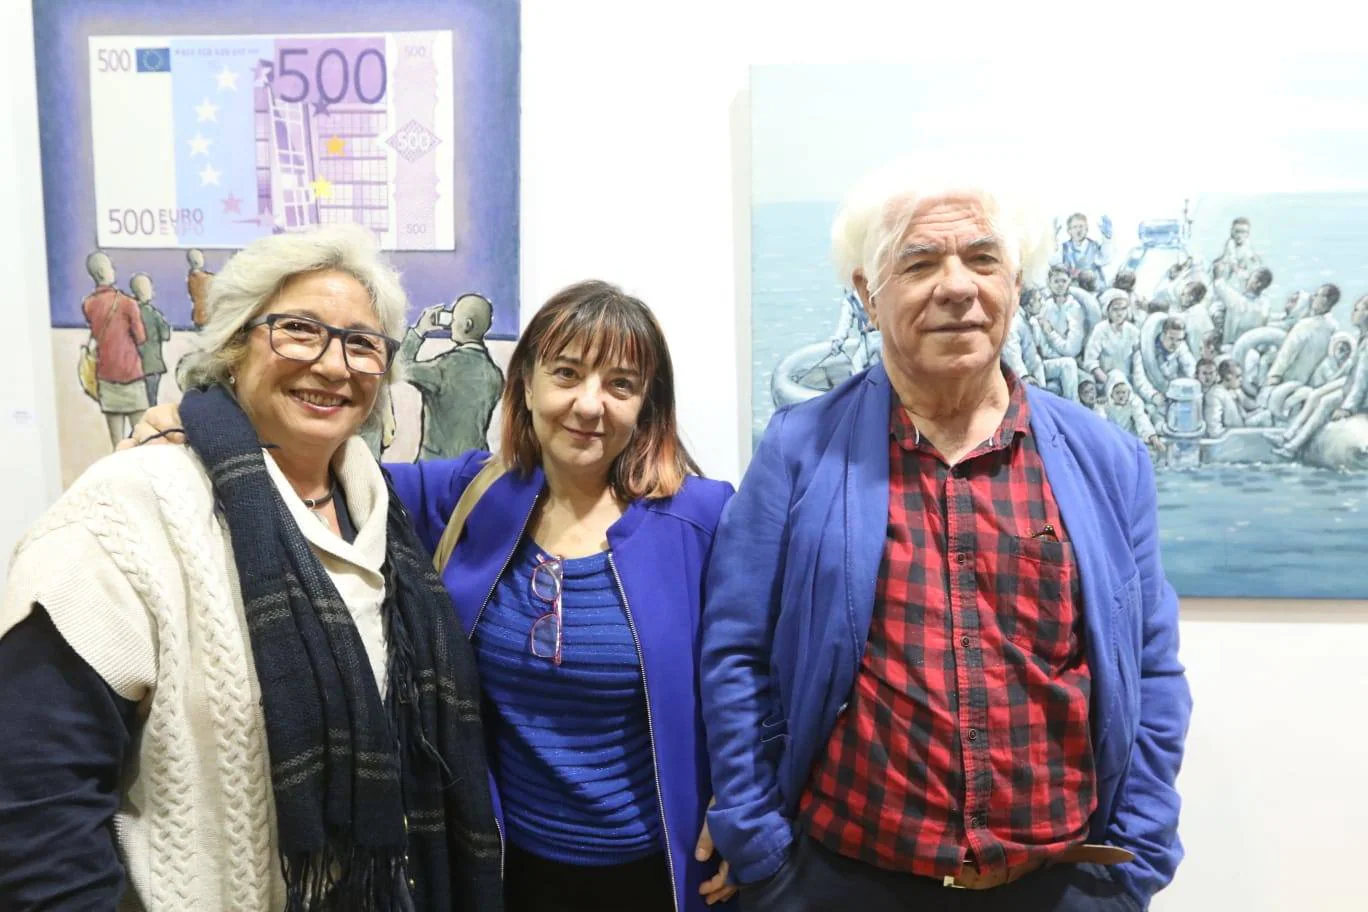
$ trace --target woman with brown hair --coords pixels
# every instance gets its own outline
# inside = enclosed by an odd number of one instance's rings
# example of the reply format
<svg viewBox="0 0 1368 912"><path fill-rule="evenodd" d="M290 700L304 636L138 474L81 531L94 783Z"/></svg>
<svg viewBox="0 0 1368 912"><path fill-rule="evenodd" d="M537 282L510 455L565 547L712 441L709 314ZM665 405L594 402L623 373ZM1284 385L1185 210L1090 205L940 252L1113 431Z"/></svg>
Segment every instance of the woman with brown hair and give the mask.
<svg viewBox="0 0 1368 912"><path fill-rule="evenodd" d="M502 434L498 456L475 450L457 458L385 466L423 542L439 555L442 578L474 647L481 681L496 811L506 843L505 897L508 910L544 912L622 908L645 912L698 910L729 899L735 891L713 859L704 824L711 788L697 688L698 635L704 576L716 526L733 489L728 483L703 479L678 436L671 359L660 327L645 304L607 283L592 281L570 286L551 298L532 319L514 349L501 402ZM435 308L419 317L417 333L435 327Z"/></svg>

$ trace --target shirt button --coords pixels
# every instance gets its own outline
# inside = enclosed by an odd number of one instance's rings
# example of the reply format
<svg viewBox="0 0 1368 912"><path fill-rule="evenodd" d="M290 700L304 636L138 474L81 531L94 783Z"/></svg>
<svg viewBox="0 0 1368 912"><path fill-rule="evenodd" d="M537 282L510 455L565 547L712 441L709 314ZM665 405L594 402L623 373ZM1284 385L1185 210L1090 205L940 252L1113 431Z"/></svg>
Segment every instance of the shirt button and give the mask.
<svg viewBox="0 0 1368 912"><path fill-rule="evenodd" d="M968 740L972 742L976 740L978 735L977 731L974 729L970 729L968 732Z"/></svg>
<svg viewBox="0 0 1368 912"><path fill-rule="evenodd" d="M960 642L962 647L968 648L971 643L970 637L967 636L963 636Z"/></svg>
<svg viewBox="0 0 1368 912"><path fill-rule="evenodd" d="M956 553L956 563L961 565L965 563L966 557L964 553Z"/></svg>

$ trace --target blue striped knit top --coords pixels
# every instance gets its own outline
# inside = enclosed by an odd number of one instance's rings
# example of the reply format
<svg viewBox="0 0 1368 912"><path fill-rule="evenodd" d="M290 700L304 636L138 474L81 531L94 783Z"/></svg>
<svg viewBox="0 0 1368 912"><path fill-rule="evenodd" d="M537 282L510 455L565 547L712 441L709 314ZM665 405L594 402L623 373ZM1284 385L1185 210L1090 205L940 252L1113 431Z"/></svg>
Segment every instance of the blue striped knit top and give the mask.
<svg viewBox="0 0 1368 912"><path fill-rule="evenodd" d="M532 623L552 607L531 593L532 569L549 555L525 536L479 619L472 639L485 698L491 763L498 787L509 842L538 856L570 864L601 865L626 863L662 850L660 820L639 657L606 552L564 561L562 664L532 655L529 640Z"/></svg>

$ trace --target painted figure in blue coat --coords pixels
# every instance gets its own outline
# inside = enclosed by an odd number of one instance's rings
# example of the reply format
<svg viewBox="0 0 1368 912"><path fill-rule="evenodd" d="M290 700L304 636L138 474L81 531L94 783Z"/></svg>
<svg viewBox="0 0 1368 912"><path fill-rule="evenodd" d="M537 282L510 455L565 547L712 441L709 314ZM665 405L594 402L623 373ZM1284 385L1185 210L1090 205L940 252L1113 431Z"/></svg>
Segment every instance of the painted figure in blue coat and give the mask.
<svg viewBox="0 0 1368 912"><path fill-rule="evenodd" d="M883 361L820 398L777 410L718 529L703 617L701 688L716 802L708 814L711 833L739 883L745 910L924 909L1140 910L1170 881L1181 857L1176 784L1192 704L1178 652L1178 603L1160 562L1155 481L1145 445L1074 403L1019 381L1000 360L1023 280L1042 268L1049 239L1010 197L974 181L927 183L922 175L889 171L851 198L832 228L838 268L860 295L883 338ZM968 906L959 887L982 892Z"/></svg>

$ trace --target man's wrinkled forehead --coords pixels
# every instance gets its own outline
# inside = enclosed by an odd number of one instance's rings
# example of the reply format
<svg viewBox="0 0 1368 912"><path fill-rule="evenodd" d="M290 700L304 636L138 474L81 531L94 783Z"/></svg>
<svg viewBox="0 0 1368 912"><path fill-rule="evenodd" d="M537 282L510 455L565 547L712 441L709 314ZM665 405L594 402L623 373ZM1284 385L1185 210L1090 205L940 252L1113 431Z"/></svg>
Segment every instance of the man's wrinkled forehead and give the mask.
<svg viewBox="0 0 1368 912"><path fill-rule="evenodd" d="M891 229L902 228L898 241L893 247L895 259L901 258L910 250L929 248L943 250L949 243L961 248L970 244L976 249L1001 243L981 196L968 192L955 192L924 197L915 200L904 198L899 206L891 206L888 215Z"/></svg>
<svg viewBox="0 0 1368 912"><path fill-rule="evenodd" d="M942 230L947 226L971 221L987 224L991 221L982 195L972 191L948 191L941 193L919 196L908 195L892 198L885 211L885 220L888 227L903 225L906 233L918 230Z"/></svg>

